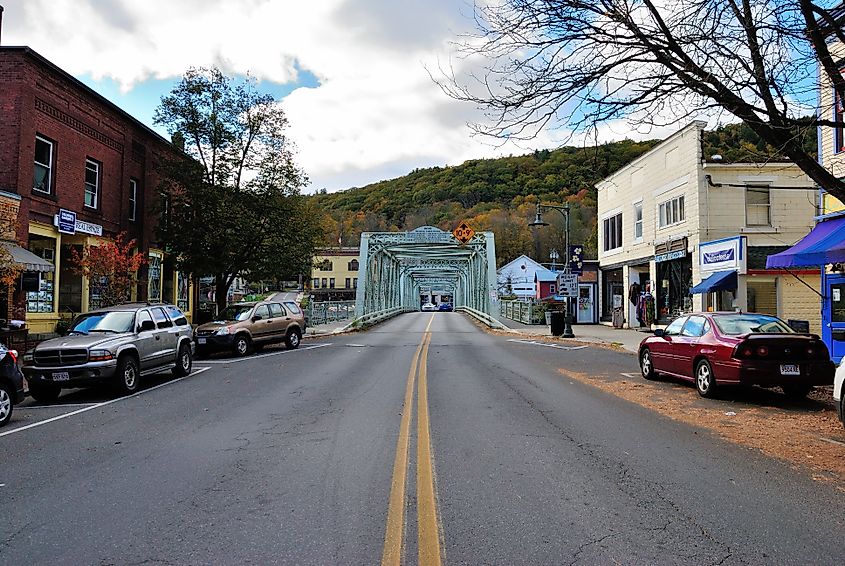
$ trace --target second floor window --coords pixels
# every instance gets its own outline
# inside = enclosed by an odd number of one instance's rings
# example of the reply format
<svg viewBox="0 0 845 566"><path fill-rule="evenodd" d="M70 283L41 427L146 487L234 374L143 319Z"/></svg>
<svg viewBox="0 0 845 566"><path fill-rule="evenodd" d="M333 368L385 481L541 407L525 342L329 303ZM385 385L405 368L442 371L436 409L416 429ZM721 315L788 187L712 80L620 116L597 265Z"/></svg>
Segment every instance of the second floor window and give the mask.
<svg viewBox="0 0 845 566"><path fill-rule="evenodd" d="M768 186L748 186L746 189L746 226L771 226L771 215L770 190Z"/></svg>
<svg viewBox="0 0 845 566"><path fill-rule="evenodd" d="M834 130L834 152L837 153L845 151L845 128L837 127ZM842 97L834 90L834 120L841 123L845 115L843 112L843 104Z"/></svg>
<svg viewBox="0 0 845 566"><path fill-rule="evenodd" d="M659 225L661 228L685 221L685 197L681 195L659 205Z"/></svg>
<svg viewBox="0 0 845 566"><path fill-rule="evenodd" d="M37 191L51 194L52 182L54 143L40 136L36 136L35 147L34 169L33 182L33 189Z"/></svg>
<svg viewBox="0 0 845 566"><path fill-rule="evenodd" d="M622 213L619 213L603 220L603 251L611 251L622 247Z"/></svg>
<svg viewBox="0 0 845 566"><path fill-rule="evenodd" d="M643 207L642 202L634 203L634 240L641 240L643 237Z"/></svg>
<svg viewBox="0 0 845 566"><path fill-rule="evenodd" d="M90 208L96 209L98 207L100 183L100 164L90 159L86 159L85 172L84 206Z"/></svg>
<svg viewBox="0 0 845 566"><path fill-rule="evenodd" d="M329 287L332 289L336 288L335 287L335 278L330 278L329 281Z"/></svg>
<svg viewBox="0 0 845 566"><path fill-rule="evenodd" d="M134 179L130 179L129 184L129 221L136 221L138 186L138 182Z"/></svg>
<svg viewBox="0 0 845 566"><path fill-rule="evenodd" d="M345 278L345 288L349 289L351 284L351 278Z"/></svg>
<svg viewBox="0 0 845 566"><path fill-rule="evenodd" d="M348 263L348 271L358 271L359 269L359 264L358 260L354 259Z"/></svg>

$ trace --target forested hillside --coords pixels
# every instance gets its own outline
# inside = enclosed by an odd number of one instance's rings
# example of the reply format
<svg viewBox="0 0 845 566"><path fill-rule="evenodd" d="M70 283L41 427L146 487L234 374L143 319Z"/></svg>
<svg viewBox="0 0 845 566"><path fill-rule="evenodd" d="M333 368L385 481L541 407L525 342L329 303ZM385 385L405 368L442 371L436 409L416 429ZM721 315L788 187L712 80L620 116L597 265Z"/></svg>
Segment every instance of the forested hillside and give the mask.
<svg viewBox="0 0 845 566"><path fill-rule="evenodd" d="M563 249L563 216L552 211L543 218L552 226L538 229L528 228L538 198L544 202L556 204L570 203L572 242L585 244L587 257L596 257L596 183L656 145L660 140L640 142L627 140L588 148L565 147L555 150L537 151L527 155L485 160L472 160L454 167L437 167L415 170L405 176L339 192L313 195L318 209L325 212L325 245L336 245L340 239L344 245L357 245L362 231L408 230L424 225L431 225L450 231L463 219L476 230L491 230L495 233L498 265L502 265L524 253L546 262L551 248ZM773 149L762 144L746 126L732 125L705 134L703 155L721 154L726 161L760 161L777 154Z"/></svg>

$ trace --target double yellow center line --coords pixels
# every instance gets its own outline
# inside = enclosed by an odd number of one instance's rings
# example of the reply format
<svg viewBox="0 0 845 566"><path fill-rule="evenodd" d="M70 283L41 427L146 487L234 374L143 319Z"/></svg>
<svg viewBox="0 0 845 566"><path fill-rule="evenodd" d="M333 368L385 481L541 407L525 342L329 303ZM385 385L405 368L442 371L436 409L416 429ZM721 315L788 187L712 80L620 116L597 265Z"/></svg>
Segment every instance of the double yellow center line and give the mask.
<svg viewBox="0 0 845 566"><path fill-rule="evenodd" d="M413 358L407 381L403 411L394 464L382 561L382 566L399 566L402 558L404 528L405 490L407 475L414 388L415 380L418 386L417 397L417 474L418 554L420 565L441 565L441 558L431 450L427 389L427 356L431 336L430 329L434 318L433 314Z"/></svg>

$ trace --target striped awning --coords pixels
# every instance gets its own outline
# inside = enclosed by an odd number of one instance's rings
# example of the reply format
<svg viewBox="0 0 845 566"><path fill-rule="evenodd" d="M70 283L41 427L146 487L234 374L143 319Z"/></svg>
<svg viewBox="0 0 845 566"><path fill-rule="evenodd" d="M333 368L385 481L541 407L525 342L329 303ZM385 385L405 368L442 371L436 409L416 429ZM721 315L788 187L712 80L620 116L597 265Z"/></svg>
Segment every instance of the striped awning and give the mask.
<svg viewBox="0 0 845 566"><path fill-rule="evenodd" d="M25 271L48 272L54 272L55 268L53 264L47 260L42 258L28 250L23 248L15 243L6 241L0 241L0 243L10 254L13 262Z"/></svg>

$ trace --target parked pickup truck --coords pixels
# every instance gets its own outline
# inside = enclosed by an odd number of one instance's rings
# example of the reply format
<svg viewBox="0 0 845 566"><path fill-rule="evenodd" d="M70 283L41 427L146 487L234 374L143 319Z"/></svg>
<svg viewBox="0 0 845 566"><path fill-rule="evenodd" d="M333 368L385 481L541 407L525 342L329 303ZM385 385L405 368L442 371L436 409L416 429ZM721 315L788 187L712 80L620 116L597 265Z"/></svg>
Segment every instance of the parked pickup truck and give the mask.
<svg viewBox="0 0 845 566"><path fill-rule="evenodd" d="M191 327L182 311L174 305L141 303L131 303L100 309L77 316L70 325L67 335L42 342L24 356L23 372L28 382L30 395L39 402L55 401L62 389L98 384L109 384L120 394L130 394L138 390L140 377L169 369L177 376L185 376L191 372L194 349Z"/></svg>

